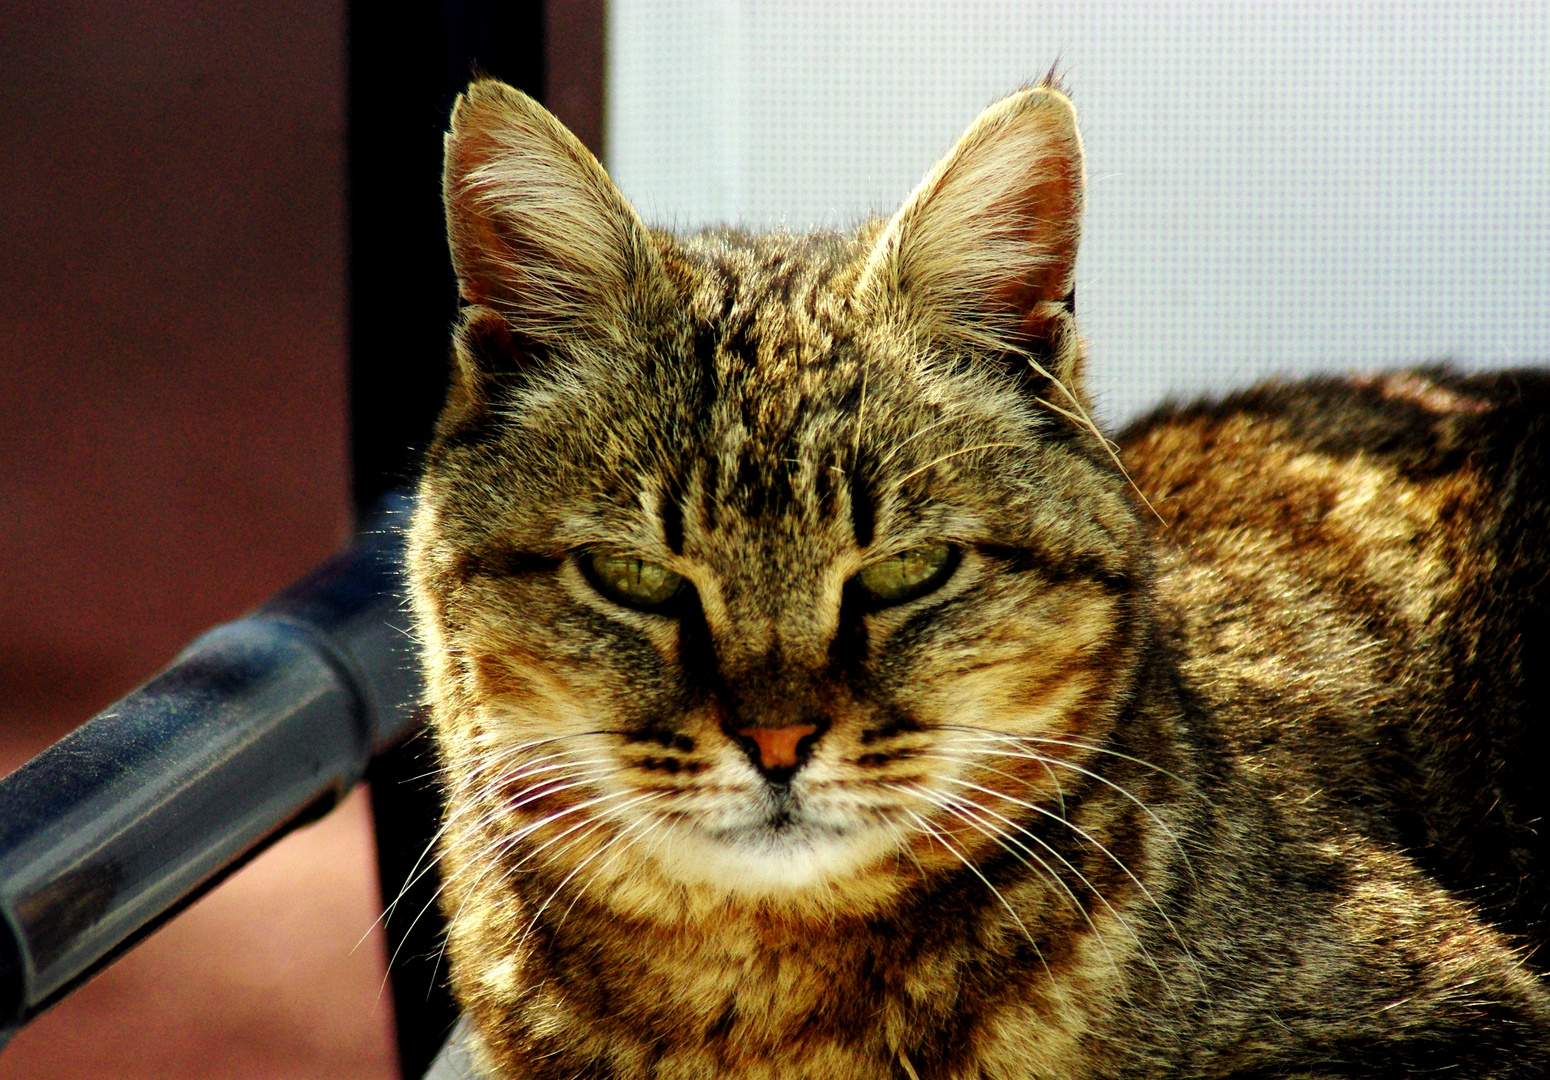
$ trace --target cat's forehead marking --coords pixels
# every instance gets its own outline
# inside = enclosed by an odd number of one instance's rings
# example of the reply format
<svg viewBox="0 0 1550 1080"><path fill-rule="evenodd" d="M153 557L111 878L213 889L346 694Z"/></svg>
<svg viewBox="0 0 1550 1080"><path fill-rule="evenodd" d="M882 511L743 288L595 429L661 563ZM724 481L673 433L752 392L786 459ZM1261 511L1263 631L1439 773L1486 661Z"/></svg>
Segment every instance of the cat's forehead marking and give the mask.
<svg viewBox="0 0 1550 1080"><path fill-rule="evenodd" d="M816 564L868 548L975 509L936 505L947 488L908 482L941 460L956 474L976 463L956 450L961 444L1007 445L1008 436L994 432L1006 412L973 378L961 380L946 366L928 371L908 343L891 337L850 300L862 244L854 238L712 233L673 243L682 308L659 348L641 353L647 366L666 363L674 386L656 407L642 409L612 430L636 448L618 481L631 495L650 489L652 502L630 498L645 516L640 525L675 555L707 558L731 566L791 562L799 551Z"/></svg>
<svg viewBox="0 0 1550 1080"><path fill-rule="evenodd" d="M706 532L762 531L787 518L808 528L848 512L838 494L848 482L855 397L848 360L831 323L822 313L825 290L844 261L843 241L836 237L751 237L713 232L683 242L688 261L687 312L691 326L693 381L699 401L695 422L688 427L684 458L664 484L664 497L696 503L690 514ZM671 519L688 507L668 511L664 527L675 527Z"/></svg>

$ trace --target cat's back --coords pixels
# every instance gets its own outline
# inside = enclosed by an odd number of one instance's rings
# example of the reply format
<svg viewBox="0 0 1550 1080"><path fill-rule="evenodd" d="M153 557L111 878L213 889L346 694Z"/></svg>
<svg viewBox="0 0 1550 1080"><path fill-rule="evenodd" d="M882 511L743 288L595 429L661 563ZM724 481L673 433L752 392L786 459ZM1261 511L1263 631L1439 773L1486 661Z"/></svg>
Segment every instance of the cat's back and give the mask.
<svg viewBox="0 0 1550 1080"><path fill-rule="evenodd" d="M1217 402L1159 410L1122 435L1128 468L1169 527L1160 530L1160 592L1176 616L1188 681L1215 706L1234 749L1278 794L1305 804L1329 829L1355 828L1409 853L1451 890L1475 900L1510 933L1533 945L1550 938L1550 848L1539 826L1550 805L1537 778L1546 747L1544 705L1550 698L1550 583L1550 374L1524 371L1471 377L1432 371L1264 386Z"/></svg>

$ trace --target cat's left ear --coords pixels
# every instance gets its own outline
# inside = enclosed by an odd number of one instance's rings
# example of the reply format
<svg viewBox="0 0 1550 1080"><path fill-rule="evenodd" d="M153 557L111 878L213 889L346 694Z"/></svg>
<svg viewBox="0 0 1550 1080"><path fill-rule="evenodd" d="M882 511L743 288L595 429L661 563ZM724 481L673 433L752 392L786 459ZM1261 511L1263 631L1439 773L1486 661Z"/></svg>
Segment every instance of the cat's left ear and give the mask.
<svg viewBox="0 0 1550 1080"><path fill-rule="evenodd" d="M1026 368L1029 357L1079 395L1081 348L1074 321L1074 276L1083 199L1083 155L1073 107L1064 94L1048 85L1017 92L987 109L931 171L886 226L871 253L860 283L861 297L881 310L892 309L947 349L1003 355Z"/></svg>
<svg viewBox="0 0 1550 1080"><path fill-rule="evenodd" d="M557 119L532 98L494 79L479 79L456 100L446 141L443 186L449 243L460 294L468 303L498 312L517 335L543 345L563 344L591 334L606 337L629 319L653 273L655 253L646 228L591 153Z"/></svg>

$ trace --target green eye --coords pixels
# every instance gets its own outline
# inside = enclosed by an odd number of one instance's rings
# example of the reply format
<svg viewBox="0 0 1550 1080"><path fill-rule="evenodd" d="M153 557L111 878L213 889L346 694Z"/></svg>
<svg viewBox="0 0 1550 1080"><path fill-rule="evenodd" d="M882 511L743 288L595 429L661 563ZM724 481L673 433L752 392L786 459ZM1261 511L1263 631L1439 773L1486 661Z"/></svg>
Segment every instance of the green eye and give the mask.
<svg viewBox="0 0 1550 1080"><path fill-rule="evenodd" d="M954 562L954 551L948 544L934 543L907 550L863 568L858 575L859 582L874 598L887 604L901 603L927 593L944 582L951 572Z"/></svg>
<svg viewBox="0 0 1550 1080"><path fill-rule="evenodd" d="M660 606L673 598L681 589L683 582L682 576L658 564L632 556L618 556L602 553L591 553L583 556L583 563L594 586L607 597L628 606L649 608Z"/></svg>

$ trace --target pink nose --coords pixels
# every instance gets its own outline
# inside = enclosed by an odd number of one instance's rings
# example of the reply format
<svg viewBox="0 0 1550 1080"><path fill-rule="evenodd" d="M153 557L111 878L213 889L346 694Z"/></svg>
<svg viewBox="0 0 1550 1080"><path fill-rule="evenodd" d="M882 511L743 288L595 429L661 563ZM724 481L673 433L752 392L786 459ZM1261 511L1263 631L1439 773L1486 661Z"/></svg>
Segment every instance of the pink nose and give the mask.
<svg viewBox="0 0 1550 1080"><path fill-rule="evenodd" d="M819 729L813 724L799 724L778 728L765 728L751 727L736 731L736 735L752 740L759 749L761 769L793 768L797 763L797 749L802 739L815 733Z"/></svg>

